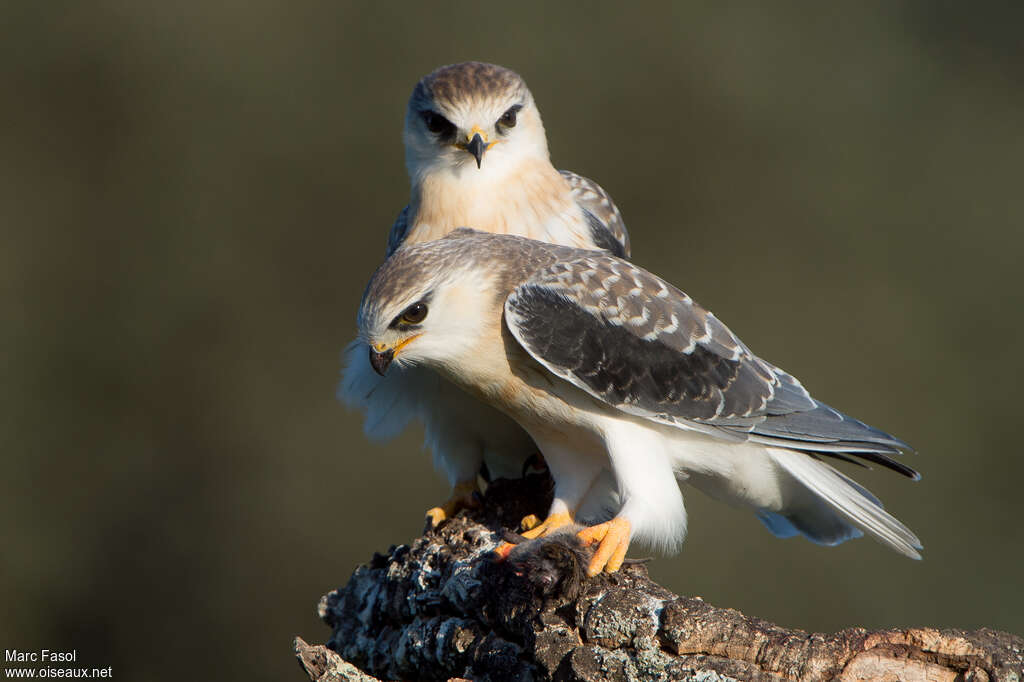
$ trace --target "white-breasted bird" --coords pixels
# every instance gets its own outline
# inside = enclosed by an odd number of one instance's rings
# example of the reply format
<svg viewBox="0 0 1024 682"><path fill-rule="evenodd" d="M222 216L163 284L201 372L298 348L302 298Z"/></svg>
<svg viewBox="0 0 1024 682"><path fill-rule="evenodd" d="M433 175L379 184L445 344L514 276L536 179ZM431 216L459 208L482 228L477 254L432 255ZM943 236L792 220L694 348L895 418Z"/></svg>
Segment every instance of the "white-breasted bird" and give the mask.
<svg viewBox="0 0 1024 682"><path fill-rule="evenodd" d="M515 235L576 247L605 249L628 258L629 240L622 217L608 194L596 183L569 171L557 171L550 161L545 133L539 111L522 77L507 68L476 61L441 67L419 81L410 96L404 126L406 163L411 185L410 203L401 211L388 237L387 256L407 245L436 239L459 227L471 226L478 230ZM346 349L344 375L337 394L346 404L365 411L365 433L377 439L393 437L415 419L421 420L436 467L444 472L453 488L451 499L427 512L435 524L471 502L477 487L476 477L485 461L493 475L519 475L524 459L537 450L528 435L509 418L430 372L409 368L383 381L367 366L367 345L357 340Z"/></svg>
<svg viewBox="0 0 1024 682"><path fill-rule="evenodd" d="M358 315L359 337L371 347L370 365L382 375L390 365L427 368L515 420L539 446L556 484L549 517L527 537L542 536L574 520L585 498L616 493L617 505L606 521L598 519L578 534L586 543L599 543L587 572L617 571L634 537L663 549L675 549L685 536L687 519L677 478L729 503L750 508L774 534L785 537L801 534L820 544L834 545L866 532L903 555L919 559L917 536L884 510L877 498L824 460L867 460L917 480L917 472L894 459L907 444L813 399L795 378L751 353L728 328L684 293L650 273L612 254L469 230L455 231L444 238L401 248L375 272L365 292ZM609 468L615 476L609 481L600 474Z"/></svg>

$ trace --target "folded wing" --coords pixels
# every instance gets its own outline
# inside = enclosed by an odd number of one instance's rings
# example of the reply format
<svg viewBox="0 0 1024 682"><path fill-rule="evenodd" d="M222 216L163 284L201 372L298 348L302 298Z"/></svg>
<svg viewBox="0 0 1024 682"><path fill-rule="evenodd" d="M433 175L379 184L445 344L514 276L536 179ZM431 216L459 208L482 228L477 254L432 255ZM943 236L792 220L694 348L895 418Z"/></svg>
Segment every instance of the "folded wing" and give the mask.
<svg viewBox="0 0 1024 682"><path fill-rule="evenodd" d="M567 170L560 171L560 173L570 186L572 197L582 210L590 228L592 241L597 248L606 249L617 257L630 258L630 241L622 215L609 194L594 181Z"/></svg>
<svg viewBox="0 0 1024 682"><path fill-rule="evenodd" d="M538 272L515 289L505 302L506 323L514 337L537 361L556 374L619 410L687 428L694 428L724 438L762 444L848 460L855 458L876 463L916 479L917 473L889 456L909 448L901 441L814 400L795 378L754 355L724 324L681 291L636 266L607 254L593 253L562 260Z"/></svg>

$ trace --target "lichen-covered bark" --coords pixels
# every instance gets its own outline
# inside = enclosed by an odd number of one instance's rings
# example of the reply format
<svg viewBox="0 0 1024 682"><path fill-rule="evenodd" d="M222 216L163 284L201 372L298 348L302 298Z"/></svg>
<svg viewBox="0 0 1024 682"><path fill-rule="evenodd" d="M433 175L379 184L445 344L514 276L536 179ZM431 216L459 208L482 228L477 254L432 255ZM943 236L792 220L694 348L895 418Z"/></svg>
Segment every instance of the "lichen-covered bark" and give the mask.
<svg viewBox="0 0 1024 682"><path fill-rule="evenodd" d="M538 580L529 566L495 562L489 557L505 528L514 527L523 515L546 509L550 480L535 475L521 481L498 481L489 487L482 510L462 514L407 545L395 546L356 569L347 585L323 597L318 612L334 632L324 648L296 640L296 655L313 681L426 680L702 680L895 680L1024 682L1024 638L989 630L969 632L925 628L868 632L857 627L829 635L790 630L691 598L675 595L650 580L643 564L628 565L618 574L579 581L574 571L564 571L558 584ZM558 560L571 563L575 556L570 552Z"/></svg>

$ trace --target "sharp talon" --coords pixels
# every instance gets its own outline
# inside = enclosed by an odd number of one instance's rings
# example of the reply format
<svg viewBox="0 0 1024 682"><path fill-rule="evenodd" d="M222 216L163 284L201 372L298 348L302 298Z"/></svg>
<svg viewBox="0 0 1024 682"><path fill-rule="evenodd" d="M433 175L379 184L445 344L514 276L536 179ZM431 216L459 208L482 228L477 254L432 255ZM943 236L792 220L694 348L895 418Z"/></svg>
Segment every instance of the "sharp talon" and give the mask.
<svg viewBox="0 0 1024 682"><path fill-rule="evenodd" d="M619 570L623 564L630 540L631 530L631 525L629 521L623 518L616 517L610 521L587 528L579 532L577 536L583 544L588 546L598 542L598 546L587 568L587 575L592 577L603 571L613 573Z"/></svg>
<svg viewBox="0 0 1024 682"><path fill-rule="evenodd" d="M541 519L532 513L522 518L520 524L520 528L525 531L532 530L541 524Z"/></svg>

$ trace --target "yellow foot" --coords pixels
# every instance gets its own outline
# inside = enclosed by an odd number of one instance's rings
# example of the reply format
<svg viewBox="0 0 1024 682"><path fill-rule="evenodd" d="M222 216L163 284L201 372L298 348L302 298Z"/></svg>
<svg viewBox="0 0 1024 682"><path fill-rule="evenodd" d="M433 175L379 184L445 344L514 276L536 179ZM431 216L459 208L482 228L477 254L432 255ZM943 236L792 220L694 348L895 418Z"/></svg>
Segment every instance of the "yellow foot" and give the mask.
<svg viewBox="0 0 1024 682"><path fill-rule="evenodd" d="M541 524L541 521L539 517L533 514L529 514L522 519L520 523L520 528L524 531L529 531L535 528Z"/></svg>
<svg viewBox="0 0 1024 682"><path fill-rule="evenodd" d="M440 506L429 509L426 513L428 526L432 528L436 527L443 521L452 517L463 509L479 507L479 501L476 496L478 484L474 481L458 483L454 487L451 497Z"/></svg>
<svg viewBox="0 0 1024 682"><path fill-rule="evenodd" d="M531 528L521 535L528 539L535 539L539 537L545 536L556 530L569 524L573 523L572 516L566 512L559 512L551 515L541 523L535 523L537 517L533 515L526 516L521 523L524 527L529 522L534 521ZM504 560L515 545L508 542L502 542L494 551L498 556L500 560Z"/></svg>
<svg viewBox="0 0 1024 682"><path fill-rule="evenodd" d="M497 556L499 561L504 561L516 545L508 542L503 542L495 548L494 552Z"/></svg>
<svg viewBox="0 0 1024 682"><path fill-rule="evenodd" d="M566 525L573 523L573 517L567 512L559 512L549 516L542 522L521 534L528 539L533 539L545 536L558 529Z"/></svg>
<svg viewBox="0 0 1024 682"><path fill-rule="evenodd" d="M592 577L603 571L613 573L619 570L624 560L630 541L631 525L629 521L623 518L617 517L609 521L580 531L577 536L583 544L588 546L596 542L600 542L588 566L587 571L588 576Z"/></svg>

